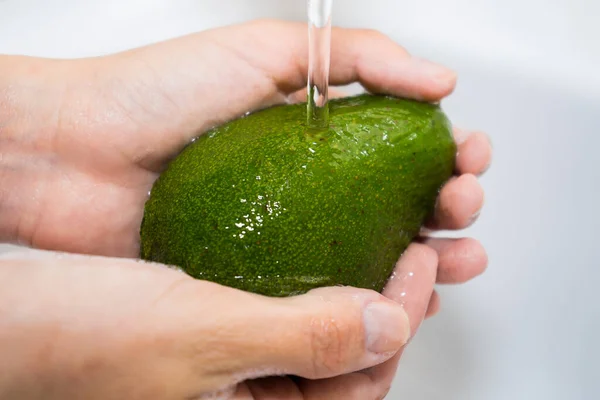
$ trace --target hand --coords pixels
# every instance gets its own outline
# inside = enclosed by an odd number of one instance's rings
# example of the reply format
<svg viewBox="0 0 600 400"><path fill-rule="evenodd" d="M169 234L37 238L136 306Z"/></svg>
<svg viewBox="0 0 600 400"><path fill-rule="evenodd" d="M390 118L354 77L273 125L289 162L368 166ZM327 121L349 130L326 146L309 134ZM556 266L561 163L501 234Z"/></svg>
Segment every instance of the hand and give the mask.
<svg viewBox="0 0 600 400"><path fill-rule="evenodd" d="M137 257L140 225L144 203L155 179L169 161L193 138L211 127L255 110L300 97L303 101L307 67L306 25L277 22L254 22L236 26L213 30L105 57L76 60L45 60L26 58L9 58L13 63L0 68L0 93L5 94L2 121L2 142L0 214L0 240L23 243L37 248L112 256ZM334 29L332 35L331 85L340 85L358 81L373 92L437 101L453 91L455 74L443 67L413 59L400 47L380 34L369 31ZM471 173L480 173L489 161L489 145L484 135L478 135L463 144L459 152L459 176L443 190L435 226L441 228L462 228L482 205L483 193Z"/></svg>
<svg viewBox="0 0 600 400"><path fill-rule="evenodd" d="M159 265L132 260L35 251L0 255L0 348L3 361L0 365L0 399L146 399L177 400L215 398L228 400L365 399L382 398L395 371L395 362L379 365L397 355L423 318L435 278L435 254L420 244L409 249L398 265L395 276L387 290L398 293L404 292L403 305L373 291L340 287L316 289L304 295L287 298L269 298L191 278L187 274Z"/></svg>
<svg viewBox="0 0 600 400"><path fill-rule="evenodd" d="M27 86L8 85L7 107L1 109L2 145L0 164L0 237L45 249L123 257L136 257L138 253L138 230L147 193L161 170L191 139L209 128L246 113L291 99L304 99L306 60L306 31L304 25L274 22L257 22L209 31L102 58L64 61L17 58L9 60L23 67L1 73L2 80L14 83L19 73L29 73ZM412 58L400 47L381 35L370 31L333 29L332 84L341 85L358 80L370 91L433 101L437 101L451 93L455 83L455 74L442 67ZM422 281L415 293L425 293L431 314L438 308L437 295L431 295L435 278L441 283L461 282L480 274L487 261L483 248L473 239L448 240L423 238L407 250L398 264L413 270ZM459 145L457 176L442 189L435 217L427 226L434 229L462 229L472 222L483 202L483 193L475 178L486 169L491 157L489 142L483 134L473 134ZM345 390L384 391L394 375L398 354L393 359L369 371L321 381L299 381L298 387L319 387L323 395L343 381ZM405 304L414 334L427 306L415 300L414 312ZM400 285L405 279L391 280L383 294L402 302ZM27 104L25 118L9 118L18 113L19 104Z"/></svg>

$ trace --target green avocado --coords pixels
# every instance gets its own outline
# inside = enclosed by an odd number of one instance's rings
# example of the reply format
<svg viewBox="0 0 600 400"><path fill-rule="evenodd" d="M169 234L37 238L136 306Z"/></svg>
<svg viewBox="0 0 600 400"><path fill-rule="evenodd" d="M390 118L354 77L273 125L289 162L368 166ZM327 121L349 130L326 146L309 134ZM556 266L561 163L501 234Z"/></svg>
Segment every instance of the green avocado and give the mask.
<svg viewBox="0 0 600 400"><path fill-rule="evenodd" d="M277 297L301 294L311 289L324 286L345 285L382 291L397 261L432 212L440 189L453 173L456 153L450 122L438 105L385 96L366 94L329 101L330 127L313 131L306 126L306 104L280 105L250 114L209 131L187 146L170 164L157 180L146 203L141 230L141 259L179 267L193 277L255 293Z"/></svg>

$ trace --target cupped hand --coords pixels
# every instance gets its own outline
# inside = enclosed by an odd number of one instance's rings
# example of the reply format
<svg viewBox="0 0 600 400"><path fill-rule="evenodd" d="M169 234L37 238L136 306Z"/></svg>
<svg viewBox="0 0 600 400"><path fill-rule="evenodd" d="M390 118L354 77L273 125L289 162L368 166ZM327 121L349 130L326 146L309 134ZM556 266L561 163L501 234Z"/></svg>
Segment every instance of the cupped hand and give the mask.
<svg viewBox="0 0 600 400"><path fill-rule="evenodd" d="M426 312L436 274L437 258L431 249L419 244L411 246L397 266L395 276L386 290L388 295L395 293L396 300L369 290L344 287L320 288L299 296L284 298L269 298L195 279L178 270L137 260L40 251L14 252L0 255L0 304L9 306L0 307L0 346L3 361L0 365L0 399L143 399L182 400L195 399L362 400L383 398L390 384L401 349L415 332Z"/></svg>
<svg viewBox="0 0 600 400"><path fill-rule="evenodd" d="M299 98L306 86L307 52L306 25L272 21L259 21L204 32L109 56L76 60L46 60L23 58L3 75L5 80L18 73L28 72L27 81L20 83L15 77L6 92L8 116L2 120L2 186L5 190L0 197L0 239L20 242L37 248L108 256L135 257L139 254L139 230L144 204L154 181L170 160L194 138L210 128L252 111ZM334 29L332 35L331 85L342 85L358 81L370 91L437 102L453 91L456 78L453 72L438 65L410 57L405 50L381 34L370 31ZM485 136L476 133L459 146L457 176L441 193L435 227L457 229L466 226L482 206L483 193L474 176L484 170L490 159L490 146ZM11 104L26 104L23 116L11 118Z"/></svg>
<svg viewBox="0 0 600 400"><path fill-rule="evenodd" d="M147 195L159 173L191 139L214 126L252 111L288 101L303 100L307 66L306 30L304 24L262 21L212 30L105 57L69 61L15 58L31 76L32 85L11 85L7 109L19 103L28 103L26 118L7 118L3 128L0 180L4 189L0 194L0 238L39 248L114 257L138 257L139 227ZM229 304L232 314L222 313L233 326L216 325L221 337L253 329L258 338L237 349L251 359L278 339L269 335L277 311L290 312L286 305L321 315L329 310L327 317L314 319L321 327L294 325L292 319L284 321L313 337L307 347L297 346L308 354L321 344L332 356L318 355L326 365L320 366L312 359L304 359L308 366L280 367L295 349L293 342L279 341L282 360L265 366L247 365L230 373L241 379L265 376L277 371L301 377L257 379L238 386L234 398L345 398L379 398L390 385L402 350L398 350L383 364L352 361L360 352L365 332L357 328L358 311L366 306L362 296L383 301L376 294L363 292L352 300L339 293L345 289L323 289L299 298L274 301L187 279L185 284L176 283L174 293L195 296L189 307L201 321L204 310L192 306ZM342 85L358 81L371 92L407 97L437 102L454 91L455 74L440 66L414 58L389 39L373 31L333 29L331 84ZM487 262L485 251L475 239L437 239L422 237L401 256L396 273L382 295L405 306L413 335L426 314L436 313L439 299L433 290L434 283L460 283L481 273ZM483 192L476 179L489 166L492 150L485 134L455 130L458 149L456 176L441 190L435 214L426 226L431 229L463 229L474 221L483 204ZM106 289L114 285L125 293L135 287L151 294L133 299L139 310L154 307L153 296L170 290L157 281L146 286L136 277L115 276ZM207 377L182 366L183 375L197 380L197 394L217 387L202 387ZM180 313L167 318L185 318L177 322L190 332L207 333L191 323L191 314ZM131 272L128 260L104 259L92 265L107 264ZM171 363L147 365L147 369L169 370ZM150 343L133 334L142 350ZM237 358L227 353L220 362L236 362ZM161 335L149 347L159 352ZM135 273L152 274L158 270L146 267ZM231 378L214 381L223 384L237 381ZM211 364L214 360L199 358L197 362ZM208 376L217 378L219 373L209 369ZM154 329L169 328L161 322ZM325 336L323 343L313 329ZM403 318L389 318L400 324ZM210 293L220 300L212 302ZM402 340L395 338L397 348Z"/></svg>

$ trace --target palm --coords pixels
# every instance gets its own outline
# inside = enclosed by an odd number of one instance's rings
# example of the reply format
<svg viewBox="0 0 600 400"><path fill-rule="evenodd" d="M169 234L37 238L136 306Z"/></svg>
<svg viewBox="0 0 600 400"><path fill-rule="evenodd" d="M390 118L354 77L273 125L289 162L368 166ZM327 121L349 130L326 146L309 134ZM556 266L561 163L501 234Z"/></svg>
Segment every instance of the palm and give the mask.
<svg viewBox="0 0 600 400"><path fill-rule="evenodd" d="M105 152L92 148L85 147L77 149L82 158L62 167L53 173L52 184L45 196L50 204L46 204L45 211L39 218L36 228L31 237L31 244L35 247L73 252L114 256L135 257L137 253L137 233L145 199L150 188L155 174L151 171L140 167L132 162L117 159L115 150L115 156L103 154Z"/></svg>
<svg viewBox="0 0 600 400"><path fill-rule="evenodd" d="M39 248L114 256L132 257L138 255L138 233L145 200L154 180L165 165L194 137L210 127L252 110L281 102L286 98L286 88L277 86L269 75L269 68L284 71L289 67L284 57L281 62L262 69L235 49L216 43L232 35L237 43L252 40L252 35L229 28L221 36L217 30L202 37L192 36L92 61L83 60L75 63L63 101L57 132L47 141L51 151L60 161L49 170L37 172L32 182L43 182L43 204L36 204L35 219L19 228L20 240ZM279 60L274 54L283 54L287 46L283 41L264 50L273 53L262 56L269 60ZM210 58L198 57L198 50L212 53ZM29 192L39 191L38 187L28 187Z"/></svg>
<svg viewBox="0 0 600 400"><path fill-rule="evenodd" d="M269 88L269 96L251 90L252 86L262 84L270 78L250 66L229 50L219 49L217 55L220 63L233 66L230 71L218 70L222 74L236 76L236 80L222 86L222 99L201 98L194 102L187 102L191 97L210 89L203 80L204 74L211 73L212 66L208 63L198 64L195 56L190 58L194 63L179 62L176 66L162 65L157 70L146 66L135 70L135 76L126 76L133 63L127 54L116 56L114 62L117 67L102 74L97 74L98 66L92 65L71 82L72 87L65 100L67 111L62 113L61 126L52 141L52 151L62 158L62 162L38 179L46 181L43 211L27 236L31 245L41 248L111 256L134 257L138 255L138 234L143 212L143 207L153 183L162 169L191 139L211 126L223 122L244 112L281 101L284 97L277 88ZM175 44L171 51L188 54L185 40ZM174 78L166 84L158 81L162 70ZM139 51L137 61L154 57L143 49ZM93 89L88 88L89 74L95 75ZM127 80L127 85L114 85L115 81ZM243 83L253 82L245 91ZM100 93L103 101L96 101Z"/></svg>

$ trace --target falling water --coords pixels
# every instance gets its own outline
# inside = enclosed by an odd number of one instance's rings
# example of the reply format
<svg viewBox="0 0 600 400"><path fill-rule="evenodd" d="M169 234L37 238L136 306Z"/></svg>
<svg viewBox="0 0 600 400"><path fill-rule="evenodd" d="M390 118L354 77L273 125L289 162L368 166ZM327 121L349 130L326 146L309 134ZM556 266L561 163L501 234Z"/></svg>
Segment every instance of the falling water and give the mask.
<svg viewBox="0 0 600 400"><path fill-rule="evenodd" d="M331 22L332 6L333 0L308 0L308 17L309 59L307 89L308 93L307 116L307 122L309 127L314 128L323 128L328 126L329 122L328 95L331 40Z"/></svg>

